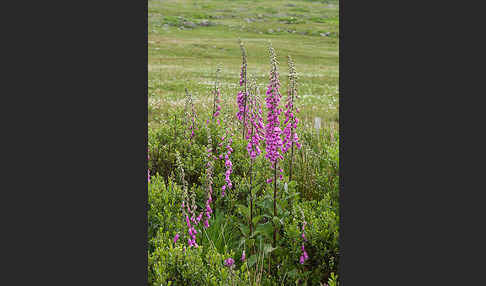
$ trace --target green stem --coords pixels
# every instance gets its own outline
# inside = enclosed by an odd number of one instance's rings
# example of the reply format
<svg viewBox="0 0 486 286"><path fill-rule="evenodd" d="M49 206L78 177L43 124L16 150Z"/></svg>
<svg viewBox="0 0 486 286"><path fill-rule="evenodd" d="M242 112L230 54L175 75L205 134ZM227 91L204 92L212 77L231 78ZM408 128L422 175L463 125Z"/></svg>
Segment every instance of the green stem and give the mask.
<svg viewBox="0 0 486 286"><path fill-rule="evenodd" d="M276 209L277 201L277 180L277 162L276 162L274 167L274 202L273 206L274 212L274 217L278 216L277 215L277 207ZM274 223L273 241L273 247L277 246L276 245L276 231L277 227Z"/></svg>

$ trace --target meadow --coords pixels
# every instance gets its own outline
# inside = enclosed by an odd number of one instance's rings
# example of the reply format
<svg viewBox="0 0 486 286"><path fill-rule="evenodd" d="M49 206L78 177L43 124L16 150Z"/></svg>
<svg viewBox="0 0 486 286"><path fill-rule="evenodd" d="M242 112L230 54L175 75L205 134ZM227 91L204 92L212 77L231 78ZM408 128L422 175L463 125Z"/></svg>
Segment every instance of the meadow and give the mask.
<svg viewBox="0 0 486 286"><path fill-rule="evenodd" d="M148 1L148 71L149 158L148 267L149 285L338 285L339 236L339 3L335 1L187 1ZM291 132L289 149L284 152L275 137L285 141L286 132ZM270 105L271 98L280 98L276 106ZM271 112L278 112L272 119L268 119ZM285 128L287 123L294 124L294 128ZM289 65L289 54L294 64Z"/></svg>

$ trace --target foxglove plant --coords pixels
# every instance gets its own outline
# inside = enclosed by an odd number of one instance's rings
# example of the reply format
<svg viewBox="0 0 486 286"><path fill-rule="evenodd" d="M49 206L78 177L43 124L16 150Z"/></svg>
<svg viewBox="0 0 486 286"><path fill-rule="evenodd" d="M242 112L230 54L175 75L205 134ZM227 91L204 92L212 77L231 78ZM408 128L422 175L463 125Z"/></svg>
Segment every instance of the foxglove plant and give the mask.
<svg viewBox="0 0 486 286"><path fill-rule="evenodd" d="M273 180L274 184L274 216L277 217L277 209L276 205L277 199L277 168L279 160L283 159L283 158L279 151L281 150L282 146L281 133L279 117L282 110L279 107L281 96L279 90L280 86L278 70L277 67L278 63L276 57L275 51L270 44L269 49L271 67L270 76L270 82L267 88L266 96L267 116L267 122L265 128L266 158L271 162L271 167L274 171L274 176ZM273 239L275 248L276 242L276 226L274 226Z"/></svg>
<svg viewBox="0 0 486 286"><path fill-rule="evenodd" d="M191 206L189 206L189 199L187 182L185 179L185 175L183 167L181 162L179 153L176 150L176 163L178 168L181 175L182 187L183 191L182 198L181 210L187 226L189 235L188 242L189 247L193 246L197 248L196 237L197 231L194 227L198 225L202 217L203 213L202 211L197 218L195 215L197 207L195 203L195 194L193 191L191 194ZM179 234L178 232L174 238L174 244L179 238Z"/></svg>
<svg viewBox="0 0 486 286"><path fill-rule="evenodd" d="M266 158L270 161L272 167L275 171L279 160L283 159L283 158L279 151L282 149L282 143L281 136L282 132L279 126L280 126L279 116L282 111L279 107L281 96L279 89L280 87L279 76L277 68L278 63L276 57L275 52L272 46L269 47L271 65L270 78L270 82L267 88L266 96L267 116L267 123L265 127Z"/></svg>
<svg viewBox="0 0 486 286"><path fill-rule="evenodd" d="M181 177L182 187L182 192L183 190L182 197L181 209L182 215L183 217L187 217L186 210L185 212L185 207L187 195L187 183L184 178L185 176L184 170L181 162L179 153L176 150L176 164L179 171ZM177 232L174 238L174 243L176 243L181 235Z"/></svg>
<svg viewBox="0 0 486 286"><path fill-rule="evenodd" d="M303 253L300 257L299 262L302 264L304 264L307 259L309 258L307 252L305 251L305 247L303 242L301 248L301 249Z"/></svg>
<svg viewBox="0 0 486 286"><path fill-rule="evenodd" d="M302 226L302 236L301 234L302 240L302 244L301 246L302 254L299 261L302 264L309 258L307 253L305 250L305 243L307 240L307 238L305 236L305 227L307 223L305 220L304 214L303 213L301 209L303 225Z"/></svg>
<svg viewBox="0 0 486 286"><path fill-rule="evenodd" d="M186 213L186 221L188 229L188 233L190 237L188 240L188 243L189 247L193 246L198 247L198 245L196 242L196 234L198 233L196 229L195 228L199 223L202 218L203 212L199 212L201 213L196 217L195 213L196 215L197 206L195 202L195 192L191 192L191 206L187 205L188 211L191 215L190 219Z"/></svg>
<svg viewBox="0 0 486 286"><path fill-rule="evenodd" d="M282 152L285 153L290 149L291 151L290 157L289 180L293 179L292 178L292 169L294 153L294 146L295 144L299 150L301 147L298 136L296 132L297 125L299 121L295 114L299 112L299 108L294 108L294 101L297 96L297 86L296 88L297 80L297 76L294 63L290 55L289 54L288 59L289 74L288 93L287 98L285 106L285 120L283 124L285 126L283 132L283 145Z"/></svg>
<svg viewBox="0 0 486 286"><path fill-rule="evenodd" d="M221 196L224 197L225 195L225 191L230 190L232 187L232 182L230 178L230 176L233 170L232 165L233 167L233 165L230 159L230 156L233 151L233 149L231 146L233 140L232 138L234 134L231 133L231 137L227 138L227 143L225 147L226 150L224 156L226 170L225 173L225 183L222 187L222 191ZM224 136L223 135L221 144L222 143L224 142L225 137L229 137L228 136ZM220 158L222 157L221 155Z"/></svg>
<svg viewBox="0 0 486 286"><path fill-rule="evenodd" d="M221 103L220 90L218 79L218 76L222 68L218 67L216 73L216 79L214 88L214 92L213 107L212 119L216 119L220 113L221 108L220 101ZM217 122L219 126L219 122L220 124L219 118Z"/></svg>
<svg viewBox="0 0 486 286"><path fill-rule="evenodd" d="M197 115L195 111L194 104L192 96L193 95L188 92L187 88L185 88L186 97L185 112L185 116L186 120L190 119L189 128L190 133L189 138L190 142L194 136L194 130L197 130L196 121L196 119ZM189 110L190 107L190 112Z"/></svg>
<svg viewBox="0 0 486 286"><path fill-rule="evenodd" d="M264 138L264 127L262 117L262 111L260 102L258 96L258 88L254 79L250 77L250 90L248 94L248 117L250 125L247 132L246 139L248 141L247 148L248 153L250 157L250 171L249 169L250 183L249 191L250 197L250 220L249 222L250 236L253 232L253 197L252 190L253 168L254 159L259 155L260 155L261 151L259 147L260 143Z"/></svg>
<svg viewBox="0 0 486 286"><path fill-rule="evenodd" d="M248 94L248 100L247 113L248 117L249 125L245 139L248 140L247 150L251 159L255 159L261 152L259 147L261 142L264 138L264 127L262 115L262 110L258 95L258 88L253 78L251 78L250 83L250 90L251 90Z"/></svg>
<svg viewBox="0 0 486 286"><path fill-rule="evenodd" d="M242 63L240 75L240 79L239 84L243 89L239 91L237 97L238 111L236 115L238 120L242 122L243 131L242 133L244 139L247 127L247 119L246 121L247 112L246 108L247 102L247 93L248 95L247 86L247 60L246 51L244 47L243 42L239 39L240 48L242 52Z"/></svg>
<svg viewBox="0 0 486 286"><path fill-rule="evenodd" d="M205 212L206 217L204 221L204 227L207 228L209 227L209 220L213 211L211 208L212 198L212 194L213 188L212 190L213 181L212 174L213 176L214 162L215 156L213 155L212 148L212 141L211 134L209 128L206 127L207 134L208 138L207 160L208 160L206 167L207 167L206 171L207 181L208 196L205 207L206 207L206 214Z"/></svg>

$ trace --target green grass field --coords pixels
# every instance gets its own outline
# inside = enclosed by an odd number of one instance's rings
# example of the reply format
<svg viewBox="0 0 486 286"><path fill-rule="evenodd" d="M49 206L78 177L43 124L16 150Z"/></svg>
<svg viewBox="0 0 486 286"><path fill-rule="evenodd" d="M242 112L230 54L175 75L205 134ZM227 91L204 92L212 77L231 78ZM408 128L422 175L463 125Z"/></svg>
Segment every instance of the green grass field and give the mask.
<svg viewBox="0 0 486 286"><path fill-rule="evenodd" d="M179 0L161 1L149 0L148 30L149 110L149 125L156 125L164 122L171 107L182 105L185 86L194 96L199 108L203 108L210 99L210 90L215 80L215 72L219 64L223 68L220 77L224 99L235 104L241 63L241 53L238 38L244 42L248 56L248 72L256 78L262 94L267 83L269 69L268 46L270 41L275 49L280 63L280 71L283 96L287 89L287 55L291 55L294 59L299 77L298 92L300 96L301 118L305 124L310 125L316 116L321 117L325 125L337 128L338 121L339 29L338 1L219 1L215 0L199 1Z"/></svg>

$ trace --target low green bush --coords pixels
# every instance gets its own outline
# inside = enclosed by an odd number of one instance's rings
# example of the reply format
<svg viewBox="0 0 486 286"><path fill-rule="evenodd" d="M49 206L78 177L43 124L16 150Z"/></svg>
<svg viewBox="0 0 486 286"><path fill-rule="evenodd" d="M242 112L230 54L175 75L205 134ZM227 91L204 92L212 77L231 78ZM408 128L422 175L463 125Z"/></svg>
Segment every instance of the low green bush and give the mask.
<svg viewBox="0 0 486 286"><path fill-rule="evenodd" d="M318 131L302 127L299 133L302 149L295 148L292 166L292 182L289 181L290 161L288 152L280 163L284 173L283 179L278 182L277 218L273 216L273 184L265 183L272 175L267 159L262 156L257 157L253 166L254 230L256 234L250 237L248 228L249 214L249 172L250 162L246 149L246 142L241 137L241 130L234 133L232 146L233 151L230 157L233 164L231 179L234 188L226 193L226 197L221 197L221 188L224 184L224 160L215 160L213 174L213 201L211 207L213 211L209 229L204 229L201 222L196 228L198 248L187 248L187 228L181 212L182 188L181 175L176 166L176 152L179 153L189 192L194 193L198 212L204 210L207 197L206 174L208 135L201 119L196 122L198 126L192 139L188 139L187 127L182 119L182 111L178 111L173 118L155 128L149 128L149 168L152 175L148 191L149 285L249 285L250 281L256 281L256 285L313 285L337 283L336 274L339 256L339 135L336 130L326 129ZM225 146L217 146L226 130L210 122L209 128L216 157ZM309 257L302 266L299 262L302 240L302 211L307 222L305 231L308 241L304 244ZM278 225L277 242L276 248L271 247L273 243L272 234L274 224ZM232 269L224 266L224 260L231 257L236 261ZM243 250L246 251L248 265L240 261ZM176 233L182 235L175 245L173 240Z"/></svg>
<svg viewBox="0 0 486 286"><path fill-rule="evenodd" d="M175 162L175 151L179 152L190 192L195 192L198 211L203 210L207 195L205 183L207 144L207 134L205 129L199 128L190 142L184 134L184 124L175 120L170 123L149 131L149 166L152 176L149 185L148 235L149 245L149 285L232 285L248 285L250 277L254 280L258 272L262 272L258 285L294 285L298 283L317 285L331 281L337 271L339 256L339 134L328 130L317 132L308 128L301 133L302 148L295 150L292 182L288 181L290 162L287 156L281 164L285 171L283 180L277 184L279 190L278 215L282 225L279 229L277 248L272 253L272 260L278 263L276 270L265 268L258 270L253 264L257 256L252 258L252 264L250 268L239 260L244 249L249 250L251 246L258 253L272 247L272 199L273 185L265 182L272 175L264 156L258 156L253 167L254 227L261 233L250 238L244 236L245 230L248 236L248 221L244 209L248 214L249 196L249 184L248 177L249 161L244 140L237 133L233 137L232 152L233 172L231 176L234 188L221 198L221 187L224 183L224 161L217 160L214 165L213 201L212 205L213 213L209 229L205 230L199 225L197 239L200 248L184 248L187 228L181 214L182 183ZM302 266L299 262L302 239L302 211L308 224L305 229L307 240L304 246L310 258ZM222 132L210 124L210 130L213 140L213 147L216 151ZM224 265L223 260L230 257L236 260L232 271ZM173 239L176 233L182 234L177 244L173 244ZM268 265L267 252L263 264ZM257 247L258 241L262 241L262 247ZM284 192L285 181L289 189Z"/></svg>
<svg viewBox="0 0 486 286"><path fill-rule="evenodd" d="M167 232L160 232L157 239L159 243L153 252L149 254L149 285L212 285L216 286L231 285L247 285L243 282L246 277L240 270L235 267L230 268L224 265L224 260L235 255L232 251L222 253L218 252L215 248L202 246L189 248L185 247L181 242L174 243L172 239Z"/></svg>
<svg viewBox="0 0 486 286"><path fill-rule="evenodd" d="M279 269L280 277L287 277L291 280L306 281L312 285L319 285L319 282L327 282L332 272L336 273L339 259L339 214L332 204L330 195L327 195L322 201L306 201L295 204L293 212L297 215L287 221L284 227L284 241L282 247L289 251L283 257L282 267ZM301 235L302 221L298 215L302 209L307 223L305 230L305 235L307 239L305 243L305 248L310 258L302 265L299 264L299 258L302 253L301 246L303 242Z"/></svg>

